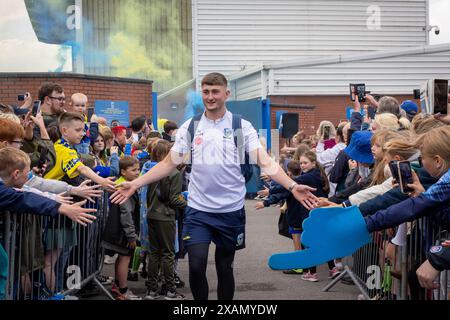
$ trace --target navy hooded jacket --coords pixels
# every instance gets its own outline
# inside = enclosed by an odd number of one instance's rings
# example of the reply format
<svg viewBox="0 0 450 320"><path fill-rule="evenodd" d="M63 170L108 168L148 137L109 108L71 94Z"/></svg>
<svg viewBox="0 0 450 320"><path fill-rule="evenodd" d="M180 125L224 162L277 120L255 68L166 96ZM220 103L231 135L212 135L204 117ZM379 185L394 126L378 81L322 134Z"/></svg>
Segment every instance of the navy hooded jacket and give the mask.
<svg viewBox="0 0 450 320"><path fill-rule="evenodd" d="M59 213L58 211L61 204L57 202L39 195L28 192L17 191L12 188L7 186L2 182L0 180L0 212L9 211L13 213L25 213L57 217Z"/></svg>
<svg viewBox="0 0 450 320"><path fill-rule="evenodd" d="M359 209L364 217L375 213L380 210L385 209L394 204L396 204L409 198L408 195L401 192L400 188L394 188L382 194L359 205ZM417 172L418 177L421 183L426 190L432 185L436 183L439 179L434 178L428 174L425 170L421 168Z"/></svg>
<svg viewBox="0 0 450 320"><path fill-rule="evenodd" d="M309 210L306 208L293 196L291 192L285 189L280 184L278 188L274 188L273 191L278 193L271 194L264 202L264 206L268 207L272 204L277 203L282 200L287 200L287 205L286 217L290 227L301 228L303 220L309 216ZM312 193L318 197L325 197L328 195L323 191L324 185L319 169L314 169L293 179L296 183L306 185L318 189Z"/></svg>
<svg viewBox="0 0 450 320"><path fill-rule="evenodd" d="M412 221L425 216L429 216L439 220L439 224L445 227L450 226L450 170L440 178L438 182L433 185L426 191L414 198L409 198L384 210L381 210L370 216L365 217L367 228L369 232L378 231L397 226L404 222Z"/></svg>

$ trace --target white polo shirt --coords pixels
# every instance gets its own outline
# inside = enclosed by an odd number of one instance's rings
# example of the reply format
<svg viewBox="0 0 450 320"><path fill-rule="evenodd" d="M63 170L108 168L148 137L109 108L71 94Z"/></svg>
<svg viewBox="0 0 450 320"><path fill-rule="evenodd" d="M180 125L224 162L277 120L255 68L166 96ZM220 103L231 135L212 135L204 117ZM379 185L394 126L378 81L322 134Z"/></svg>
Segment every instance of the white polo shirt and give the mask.
<svg viewBox="0 0 450 320"><path fill-rule="evenodd" d="M207 118L204 113L198 124L192 143L193 152L192 157L192 167L190 176L188 206L201 211L222 213L236 211L242 209L246 193L245 180L242 175L232 130L232 112L226 111L224 117L214 121ZM242 131L246 151L250 152L262 147L259 141L257 133L249 121L242 119ZM191 119L189 119L178 130L172 151L184 154L188 152L189 145L188 138L188 129Z"/></svg>

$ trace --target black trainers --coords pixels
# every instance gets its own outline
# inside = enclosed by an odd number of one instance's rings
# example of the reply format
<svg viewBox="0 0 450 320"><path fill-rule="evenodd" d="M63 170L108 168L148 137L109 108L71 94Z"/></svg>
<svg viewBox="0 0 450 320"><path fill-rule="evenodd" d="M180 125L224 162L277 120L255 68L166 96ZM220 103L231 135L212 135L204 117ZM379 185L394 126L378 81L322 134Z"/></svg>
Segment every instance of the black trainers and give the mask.
<svg viewBox="0 0 450 320"><path fill-rule="evenodd" d="M165 296L167 294L168 290L167 286L164 282L161 286L159 294L162 296Z"/></svg>
<svg viewBox="0 0 450 320"><path fill-rule="evenodd" d="M183 288L185 286L185 282L180 279L178 275L175 275L174 280L174 282L177 288Z"/></svg>
<svg viewBox="0 0 450 320"><path fill-rule="evenodd" d="M146 279L147 279L148 275L148 272L146 270L142 270L140 274L141 278Z"/></svg>
<svg viewBox="0 0 450 320"><path fill-rule="evenodd" d="M168 291L164 298L166 300L184 300L185 298L186 297L182 294L175 291Z"/></svg>
<svg viewBox="0 0 450 320"><path fill-rule="evenodd" d="M114 279L114 278L107 276L101 275L97 275L97 280L103 285L108 285L113 283Z"/></svg>
<svg viewBox="0 0 450 320"><path fill-rule="evenodd" d="M128 272L127 280L130 281L139 281L139 276L137 272L131 273L132 272Z"/></svg>

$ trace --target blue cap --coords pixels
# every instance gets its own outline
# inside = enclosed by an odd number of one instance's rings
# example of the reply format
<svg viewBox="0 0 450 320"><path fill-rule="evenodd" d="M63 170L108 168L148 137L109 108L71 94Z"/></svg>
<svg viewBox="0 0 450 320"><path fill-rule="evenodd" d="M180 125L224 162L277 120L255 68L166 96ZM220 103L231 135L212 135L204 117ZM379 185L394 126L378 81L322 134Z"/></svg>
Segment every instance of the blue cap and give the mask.
<svg viewBox="0 0 450 320"><path fill-rule="evenodd" d="M374 159L371 150L371 138L374 132L368 131L357 131L353 133L351 138L350 145L345 149L345 153L352 159L358 162L368 164L374 164Z"/></svg>
<svg viewBox="0 0 450 320"><path fill-rule="evenodd" d="M407 114L413 114L413 115L417 114L418 110L419 110L417 104L414 102L410 100L404 100L400 106L402 110L403 109Z"/></svg>

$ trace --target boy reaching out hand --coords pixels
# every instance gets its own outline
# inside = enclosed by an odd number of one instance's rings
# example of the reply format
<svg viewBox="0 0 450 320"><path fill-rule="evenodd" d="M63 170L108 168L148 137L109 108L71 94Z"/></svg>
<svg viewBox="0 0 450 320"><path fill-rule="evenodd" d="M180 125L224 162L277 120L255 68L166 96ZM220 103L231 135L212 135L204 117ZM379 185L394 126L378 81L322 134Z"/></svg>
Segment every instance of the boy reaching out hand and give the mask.
<svg viewBox="0 0 450 320"><path fill-rule="evenodd" d="M115 265L115 283L111 291L117 296L116 300L142 300L128 289L127 281L128 267L131 258L137 245L140 223L140 203L137 191L124 203L120 205L111 205L109 214L102 243L103 247L109 251L109 255L114 256L117 252L118 256ZM125 156L119 162L120 173L121 177L115 183L120 183L126 181L132 181L139 177L140 171L139 161L135 157Z"/></svg>
<svg viewBox="0 0 450 320"><path fill-rule="evenodd" d="M52 179L61 180L66 175L71 179L81 175L91 180L100 185L109 191L115 191L115 184L111 179L113 178L103 178L98 175L88 167L82 164L78 156L74 146L79 143L85 134L85 129L83 116L78 113L66 112L61 115L59 119L59 129L63 137L54 144L56 155L56 161L55 165L45 176L46 179Z"/></svg>

